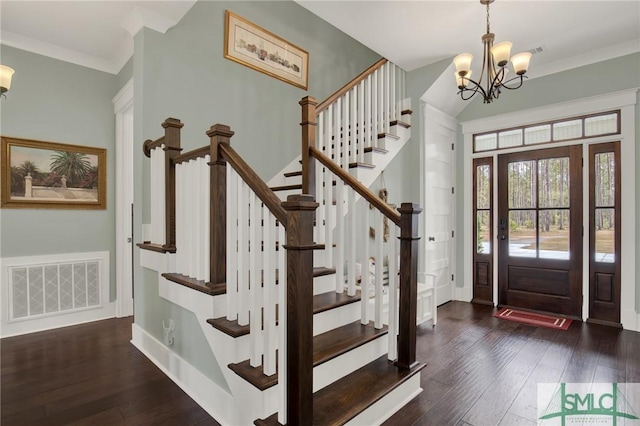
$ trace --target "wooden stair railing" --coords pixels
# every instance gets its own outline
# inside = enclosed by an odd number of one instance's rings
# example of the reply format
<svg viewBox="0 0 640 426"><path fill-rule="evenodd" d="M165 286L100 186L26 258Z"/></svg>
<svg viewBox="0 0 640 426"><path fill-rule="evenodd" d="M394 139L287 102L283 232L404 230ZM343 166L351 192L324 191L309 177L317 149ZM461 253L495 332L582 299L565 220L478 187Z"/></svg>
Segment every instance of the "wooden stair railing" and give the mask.
<svg viewBox="0 0 640 426"><path fill-rule="evenodd" d="M172 160L181 153L180 130L183 126L179 119L167 118L162 124L166 134L155 140L146 140L143 145L143 153L151 159L151 185L157 188L151 188L151 223L150 240L145 241L137 246L146 249L161 252L175 252L176 248L175 241L175 169Z"/></svg>

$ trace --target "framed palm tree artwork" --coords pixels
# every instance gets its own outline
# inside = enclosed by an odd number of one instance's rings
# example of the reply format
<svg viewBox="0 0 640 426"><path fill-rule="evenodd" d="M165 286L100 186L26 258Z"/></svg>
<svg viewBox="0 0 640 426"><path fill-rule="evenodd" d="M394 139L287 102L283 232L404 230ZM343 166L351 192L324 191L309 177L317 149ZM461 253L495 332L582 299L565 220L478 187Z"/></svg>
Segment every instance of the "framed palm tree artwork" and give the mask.
<svg viewBox="0 0 640 426"><path fill-rule="evenodd" d="M44 208L67 209L106 209L106 149L1 136L1 157L0 170L2 182L0 186L0 208Z"/></svg>

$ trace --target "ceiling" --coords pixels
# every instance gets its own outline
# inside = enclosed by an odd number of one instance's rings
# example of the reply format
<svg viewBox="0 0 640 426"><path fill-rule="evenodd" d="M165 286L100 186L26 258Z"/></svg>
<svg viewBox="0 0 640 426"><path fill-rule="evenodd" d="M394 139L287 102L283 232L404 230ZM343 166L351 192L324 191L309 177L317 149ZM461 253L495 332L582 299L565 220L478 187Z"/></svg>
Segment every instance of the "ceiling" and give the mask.
<svg viewBox="0 0 640 426"><path fill-rule="evenodd" d="M133 53L133 35L144 25L164 33L179 21L196 2L191 0L173 1L23 1L1 0L0 39L4 44L116 74ZM496 35L496 41L509 40L513 42L513 53L542 47L542 52L533 56L530 75L534 77L640 51L640 4L637 0L621 1L498 0L491 5L491 29ZM485 7L476 0L416 1L318 1L296 0L299 4L408 71L451 57L461 52L469 52L480 58L482 50L481 39L486 27Z"/></svg>

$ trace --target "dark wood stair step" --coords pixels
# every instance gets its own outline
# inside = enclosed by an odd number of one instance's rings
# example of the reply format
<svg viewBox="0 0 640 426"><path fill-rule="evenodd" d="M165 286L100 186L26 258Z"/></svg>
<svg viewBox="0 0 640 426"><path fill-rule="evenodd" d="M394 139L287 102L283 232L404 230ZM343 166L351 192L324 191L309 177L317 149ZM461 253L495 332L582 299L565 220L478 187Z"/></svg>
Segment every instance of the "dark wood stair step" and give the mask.
<svg viewBox="0 0 640 426"><path fill-rule="evenodd" d="M410 369L401 369L397 367L384 355L377 359L313 394L313 419L312 424L316 426L333 425L342 425L351 420L408 380L424 368L425 364L419 363ZM253 423L259 426L270 426L281 425L277 420L277 413L263 420L258 420Z"/></svg>
<svg viewBox="0 0 640 426"><path fill-rule="evenodd" d="M238 324L237 320L230 321L225 318L227 317L219 317L221 318L207 319L207 321L210 325L228 335L235 338L249 334L250 329L250 325L242 326ZM334 274L336 272L335 268L323 267L314 267L313 276L317 277ZM180 275L178 274L170 274L173 275ZM226 285L225 287L225 293L226 291Z"/></svg>
<svg viewBox="0 0 640 426"><path fill-rule="evenodd" d="M401 137L388 133L379 133L378 135L378 139L386 138L394 140L399 140L400 138Z"/></svg>
<svg viewBox="0 0 640 426"><path fill-rule="evenodd" d="M280 191L299 190L303 189L302 188L302 184L294 184L290 185L286 185L273 187L270 189L275 192Z"/></svg>
<svg viewBox="0 0 640 426"><path fill-rule="evenodd" d="M374 152L383 154L387 154L389 151L385 149L376 147L366 147L364 150L365 153Z"/></svg>
<svg viewBox="0 0 640 426"><path fill-rule="evenodd" d="M401 115L412 115L412 110L410 109L406 109L401 111Z"/></svg>
<svg viewBox="0 0 640 426"><path fill-rule="evenodd" d="M376 167L375 165L367 163L359 162L349 163L349 168L365 168L372 169Z"/></svg>
<svg viewBox="0 0 640 426"><path fill-rule="evenodd" d="M296 171L284 173L285 178L286 177L289 177L302 176L302 171L300 170L301 171Z"/></svg>
<svg viewBox="0 0 640 426"><path fill-rule="evenodd" d="M398 125L398 126L406 128L410 128L411 126L411 125L405 122L398 120L393 120L395 121L391 121L390 124L392 126Z"/></svg>
<svg viewBox="0 0 640 426"><path fill-rule="evenodd" d="M362 325L359 320L354 322L318 335L313 337L313 366L315 367L322 364L369 342L383 335L387 334L387 328L375 329L373 321L366 325ZM239 363L229 365L229 368L237 374L261 390L265 390L277 383L277 374L268 377L263 374L261 378L258 370L262 371L262 367L251 367L249 361L247 360Z"/></svg>
<svg viewBox="0 0 640 426"><path fill-rule="evenodd" d="M162 276L168 280L173 282L190 288L213 296L217 295L226 294L226 283L213 284L177 273L163 273Z"/></svg>
<svg viewBox="0 0 640 426"><path fill-rule="evenodd" d="M339 307L360 301L361 297L360 291L357 291L355 296L348 296L347 293L337 293L334 291L331 292L315 295L313 299L313 313L315 314L327 311Z"/></svg>

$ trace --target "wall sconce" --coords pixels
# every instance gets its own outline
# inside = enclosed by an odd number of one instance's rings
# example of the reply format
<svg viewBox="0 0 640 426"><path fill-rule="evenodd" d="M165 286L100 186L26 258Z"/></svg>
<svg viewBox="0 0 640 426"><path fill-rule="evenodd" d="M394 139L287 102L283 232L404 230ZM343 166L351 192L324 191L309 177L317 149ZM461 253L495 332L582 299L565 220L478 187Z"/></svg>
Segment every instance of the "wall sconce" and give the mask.
<svg viewBox="0 0 640 426"><path fill-rule="evenodd" d="M0 96L4 96L6 98L5 92L6 92L10 89L12 77L15 72L12 68L8 67L9 66L0 65Z"/></svg>

